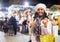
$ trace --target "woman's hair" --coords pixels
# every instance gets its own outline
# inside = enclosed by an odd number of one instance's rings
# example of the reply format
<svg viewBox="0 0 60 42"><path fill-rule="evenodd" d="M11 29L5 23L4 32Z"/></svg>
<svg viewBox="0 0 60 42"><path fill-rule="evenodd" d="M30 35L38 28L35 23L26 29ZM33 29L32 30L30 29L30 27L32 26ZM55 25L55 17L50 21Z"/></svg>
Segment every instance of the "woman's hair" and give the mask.
<svg viewBox="0 0 60 42"><path fill-rule="evenodd" d="M38 17L43 17L43 19L46 18L48 18L47 13L45 11L44 14L42 16L38 16L40 15L36 12L34 16L34 20Z"/></svg>

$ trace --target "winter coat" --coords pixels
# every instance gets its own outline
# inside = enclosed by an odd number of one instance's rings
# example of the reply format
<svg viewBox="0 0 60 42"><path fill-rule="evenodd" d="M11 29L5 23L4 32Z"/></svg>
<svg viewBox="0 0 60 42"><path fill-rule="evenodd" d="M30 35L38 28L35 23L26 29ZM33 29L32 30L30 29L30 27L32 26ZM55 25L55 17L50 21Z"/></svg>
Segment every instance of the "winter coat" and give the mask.
<svg viewBox="0 0 60 42"><path fill-rule="evenodd" d="M41 19L43 18L36 18L35 23L31 30L32 36L30 37L34 37L35 42L40 42L40 38L39 40L41 33L41 28L40 23L41 25ZM31 41L33 42L33 40Z"/></svg>
<svg viewBox="0 0 60 42"><path fill-rule="evenodd" d="M17 26L16 19L13 17L11 17L8 22L8 25L13 25L13 27L16 31L17 28Z"/></svg>

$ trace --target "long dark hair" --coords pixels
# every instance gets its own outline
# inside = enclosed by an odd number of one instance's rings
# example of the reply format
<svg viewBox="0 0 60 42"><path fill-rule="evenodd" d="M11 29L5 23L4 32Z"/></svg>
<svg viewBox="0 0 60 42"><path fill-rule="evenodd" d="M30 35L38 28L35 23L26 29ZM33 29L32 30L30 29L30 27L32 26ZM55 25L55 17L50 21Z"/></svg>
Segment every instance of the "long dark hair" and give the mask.
<svg viewBox="0 0 60 42"><path fill-rule="evenodd" d="M47 13L45 11L44 14L41 16L39 16L37 12L36 12L34 16L34 20L38 17L44 17L42 18L43 20L46 16L48 19Z"/></svg>

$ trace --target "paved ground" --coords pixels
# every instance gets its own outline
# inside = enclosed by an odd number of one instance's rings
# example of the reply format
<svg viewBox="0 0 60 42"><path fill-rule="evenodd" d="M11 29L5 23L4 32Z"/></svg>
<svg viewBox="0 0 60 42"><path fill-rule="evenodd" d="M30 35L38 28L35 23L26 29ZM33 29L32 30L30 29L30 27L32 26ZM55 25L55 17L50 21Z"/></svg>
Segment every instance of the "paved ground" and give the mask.
<svg viewBox="0 0 60 42"><path fill-rule="evenodd" d="M0 42L28 42L29 41L29 37L30 36L19 33L15 36L5 36L5 34L4 33L0 31ZM55 38L55 42L60 42L60 36L56 37Z"/></svg>
<svg viewBox="0 0 60 42"><path fill-rule="evenodd" d="M29 38L29 36L27 35L21 34L19 33L15 36L4 36L6 35L2 32L0 32L0 42L28 42Z"/></svg>

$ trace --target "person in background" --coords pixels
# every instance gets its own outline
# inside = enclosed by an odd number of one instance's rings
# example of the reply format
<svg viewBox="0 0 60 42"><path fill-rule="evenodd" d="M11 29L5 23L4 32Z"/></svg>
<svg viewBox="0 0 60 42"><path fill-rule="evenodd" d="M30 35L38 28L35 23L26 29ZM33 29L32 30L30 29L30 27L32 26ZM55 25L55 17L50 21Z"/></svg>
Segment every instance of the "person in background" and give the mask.
<svg viewBox="0 0 60 42"><path fill-rule="evenodd" d="M53 34L54 36L58 36L58 24L57 20L59 20L57 18L59 17L55 16L54 15L52 23L53 27Z"/></svg>
<svg viewBox="0 0 60 42"><path fill-rule="evenodd" d="M9 24L13 26L14 35L18 34L17 33L17 24L15 16L16 16L16 13L15 10L9 20Z"/></svg>
<svg viewBox="0 0 60 42"><path fill-rule="evenodd" d="M57 21L57 17L54 16L53 19L52 23L53 21L52 25L53 23L53 26L56 26L58 24Z"/></svg>
<svg viewBox="0 0 60 42"><path fill-rule="evenodd" d="M7 24L8 18L8 17L5 17L5 21Z"/></svg>
<svg viewBox="0 0 60 42"><path fill-rule="evenodd" d="M24 13L25 15L25 17L27 21L26 32L29 33L29 36L31 32L29 31L31 31L30 26L31 20L32 22L31 10L32 9L26 9Z"/></svg>
<svg viewBox="0 0 60 42"><path fill-rule="evenodd" d="M25 33L26 30L27 20L24 20L22 24L22 31L20 32Z"/></svg>
<svg viewBox="0 0 60 42"><path fill-rule="evenodd" d="M2 27L5 33L8 33L8 27L7 23L8 21L8 17L5 17L5 19L3 23Z"/></svg>

